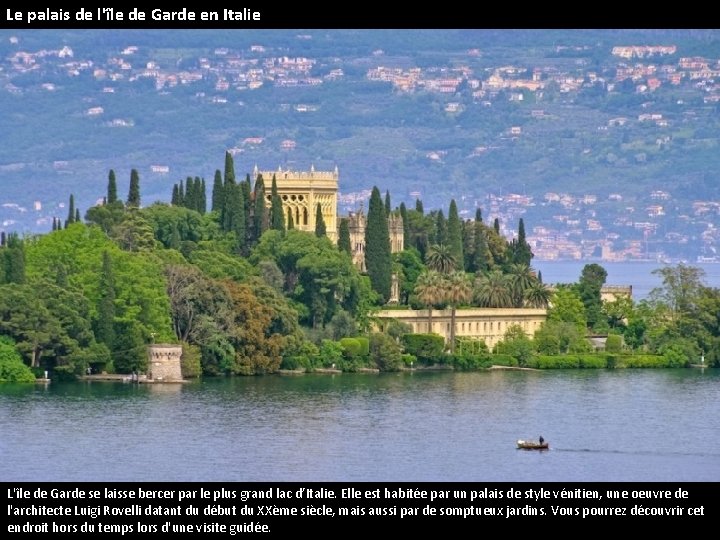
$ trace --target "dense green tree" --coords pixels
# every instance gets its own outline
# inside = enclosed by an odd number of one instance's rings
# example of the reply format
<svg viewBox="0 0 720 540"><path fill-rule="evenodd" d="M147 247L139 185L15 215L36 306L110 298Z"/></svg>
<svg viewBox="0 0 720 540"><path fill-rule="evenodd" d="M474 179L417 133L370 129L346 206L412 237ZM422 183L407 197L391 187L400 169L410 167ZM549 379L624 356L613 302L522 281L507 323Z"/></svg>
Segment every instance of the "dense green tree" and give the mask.
<svg viewBox="0 0 720 540"><path fill-rule="evenodd" d="M217 169L214 176L212 196L211 210L215 212L221 212L224 205L224 201L223 184L222 175L219 169Z"/></svg>
<svg viewBox="0 0 720 540"><path fill-rule="evenodd" d="M414 248L410 248L393 254L393 260L396 267L399 279L400 295L400 303L404 305L409 305L411 296L414 292L417 280L420 275L426 269L422 261L418 251Z"/></svg>
<svg viewBox="0 0 720 540"><path fill-rule="evenodd" d="M525 366L534 357L534 351L532 342L525 333L521 326L517 325L511 325L506 331L501 342L497 344L496 349L498 353L510 355L517 360L519 366Z"/></svg>
<svg viewBox="0 0 720 540"><path fill-rule="evenodd" d="M139 178L139 172L135 169L131 170L130 184L128 196L127 201L127 206L130 207L139 208L141 203L140 191Z"/></svg>
<svg viewBox="0 0 720 540"><path fill-rule="evenodd" d="M6 236L5 247L0 250L0 283L8 283L21 284L25 283L26 278L25 243L16 233L12 233Z"/></svg>
<svg viewBox="0 0 720 540"><path fill-rule="evenodd" d="M81 222L81 217L79 209L76 208L75 213L74 222L79 223Z"/></svg>
<svg viewBox="0 0 720 540"><path fill-rule="evenodd" d="M292 213L293 212L289 211L287 217L287 230L293 230L295 227Z"/></svg>
<svg viewBox="0 0 720 540"><path fill-rule="evenodd" d="M386 192L384 202L384 206L386 215L389 216L392 210L391 204L391 200L389 190L386 190Z"/></svg>
<svg viewBox="0 0 720 540"><path fill-rule="evenodd" d="M672 322L677 324L697 311L697 305L702 289L702 283L705 273L701 268L680 264L674 267L668 266L657 269L651 273L662 277L662 286L655 288L650 292L649 299L653 302L667 307Z"/></svg>
<svg viewBox="0 0 720 540"><path fill-rule="evenodd" d="M539 354L546 355L551 355L589 352L590 346L588 341L585 335L585 331L580 329L578 325L571 322L565 322L557 320L548 320L535 332L534 339L535 348Z"/></svg>
<svg viewBox="0 0 720 540"><path fill-rule="evenodd" d="M35 382L35 377L31 370L23 363L22 358L11 339L5 336L0 336L0 383L4 382L17 383L31 383Z"/></svg>
<svg viewBox="0 0 720 540"><path fill-rule="evenodd" d="M447 244L456 262L458 268L464 268L464 257L462 231L462 223L459 216L457 206L455 201L453 198L450 203L447 225Z"/></svg>
<svg viewBox="0 0 720 540"><path fill-rule="evenodd" d="M495 218L493 224L493 228L496 234L499 235L500 235L500 225L499 218Z"/></svg>
<svg viewBox="0 0 720 540"><path fill-rule="evenodd" d="M319 237L296 229L283 236L279 231L268 231L253 251L250 259L257 262L268 259L274 260L283 273L284 279L283 291L292 299L297 302L302 322L317 328L324 326L340 308L351 312L360 323L364 315L361 311L367 309L363 304L365 294L361 289L358 273L347 254L338 250L327 237Z"/></svg>
<svg viewBox="0 0 720 540"><path fill-rule="evenodd" d="M117 190L116 175L113 169L109 170L107 190L106 200L106 204L113 204L118 202Z"/></svg>
<svg viewBox="0 0 720 540"><path fill-rule="evenodd" d="M587 321L585 313L585 308L580 297L576 291L566 287L560 287L554 293L550 302L551 306L548 310L547 319L549 321L564 322L573 324L577 328L578 332L584 335L587 328Z"/></svg>
<svg viewBox="0 0 720 540"><path fill-rule="evenodd" d="M370 357L380 371L399 371L402 365L402 352L399 344L389 335L382 333L374 333L370 335Z"/></svg>
<svg viewBox="0 0 720 540"><path fill-rule="evenodd" d="M374 187L370 198L365 237L365 244L366 248L365 257L367 272L370 278L373 289L381 296L383 302L387 302L390 297L391 287L392 262L387 218L378 187Z"/></svg>
<svg viewBox="0 0 720 540"><path fill-rule="evenodd" d="M424 215L424 209L422 201L420 199L416 199L415 208L415 209L420 215Z"/></svg>
<svg viewBox="0 0 720 540"><path fill-rule="evenodd" d="M319 203L316 205L315 228L315 235L318 237L322 237L326 236L326 227L322 211L321 205Z"/></svg>
<svg viewBox="0 0 720 540"><path fill-rule="evenodd" d="M605 283L607 275L607 271L600 265L593 263L584 266L578 284L574 287L585 307L585 316L589 328L594 329L601 325L605 328L607 327L607 321L602 312L601 288Z"/></svg>
<svg viewBox="0 0 720 540"><path fill-rule="evenodd" d="M114 350L115 342L114 326L115 324L115 301L116 297L115 290L115 283L112 266L112 260L109 252L105 250L102 255L102 265L100 276L99 292L100 296L97 312L97 318L95 328L95 335L98 342L103 343L107 346L110 351Z"/></svg>
<svg viewBox="0 0 720 540"><path fill-rule="evenodd" d="M338 238L338 249L345 252L349 255L352 255L352 250L350 234L349 227L349 222L348 218L341 218L339 227Z"/></svg>
<svg viewBox="0 0 720 540"><path fill-rule="evenodd" d="M132 211L125 214L121 222L113 228L111 235L122 249L132 252L149 251L153 250L156 246L153 227L144 216L139 211Z"/></svg>
<svg viewBox="0 0 720 540"><path fill-rule="evenodd" d="M275 174L274 176L273 174L271 190L271 203L270 224L270 228L275 230L284 231L285 229L285 218L282 205L282 201L278 193L277 183Z"/></svg>

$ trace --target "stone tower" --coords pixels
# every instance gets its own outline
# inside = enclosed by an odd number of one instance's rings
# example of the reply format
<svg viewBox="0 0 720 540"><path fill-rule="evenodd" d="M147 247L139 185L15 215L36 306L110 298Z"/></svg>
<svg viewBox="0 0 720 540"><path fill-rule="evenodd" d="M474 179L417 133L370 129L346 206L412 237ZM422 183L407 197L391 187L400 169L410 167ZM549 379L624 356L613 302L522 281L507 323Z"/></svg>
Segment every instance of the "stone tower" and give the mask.
<svg viewBox="0 0 720 540"><path fill-rule="evenodd" d="M327 235L333 242L337 242L337 232L339 223L337 217L337 198L339 179L339 173L337 165L333 171L316 171L313 165L309 171L293 171L280 167L275 171L260 171L256 165L253 171L253 183L260 173L265 183L266 206L270 207L272 202L271 189L273 176L275 177L279 196L280 196L287 225L288 216L292 215L294 227L299 230L311 232L315 232L316 205L320 204L323 217L326 227Z"/></svg>
<svg viewBox="0 0 720 540"><path fill-rule="evenodd" d="M155 344L148 347L148 355L147 382L179 382L183 381L181 369L181 365L182 347L178 345L164 344Z"/></svg>
<svg viewBox="0 0 720 540"><path fill-rule="evenodd" d="M350 240L352 252L352 260L356 267L362 272L366 272L365 255L365 235L367 223L367 219L362 206L355 212L350 212L348 216L348 226L350 234ZM391 253L396 253L404 250L404 230L402 217L399 214L391 213L388 219L388 228L390 241ZM399 303L399 283L397 275L393 273L391 291L391 295L388 304Z"/></svg>

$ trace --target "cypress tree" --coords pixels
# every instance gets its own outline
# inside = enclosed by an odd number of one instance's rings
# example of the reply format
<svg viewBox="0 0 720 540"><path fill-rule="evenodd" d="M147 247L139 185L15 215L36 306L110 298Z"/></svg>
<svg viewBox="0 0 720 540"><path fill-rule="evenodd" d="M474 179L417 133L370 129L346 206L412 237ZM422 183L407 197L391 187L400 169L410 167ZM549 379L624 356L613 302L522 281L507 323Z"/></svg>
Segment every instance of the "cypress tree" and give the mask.
<svg viewBox="0 0 720 540"><path fill-rule="evenodd" d="M76 223L80 223L81 221L81 217L79 209L76 209L75 214L74 222Z"/></svg>
<svg viewBox="0 0 720 540"><path fill-rule="evenodd" d="M271 207L270 228L274 230L285 231L285 222L281 199L278 193L276 177L277 176L273 175L271 189Z"/></svg>
<svg viewBox="0 0 720 540"><path fill-rule="evenodd" d="M1 231L3 232L0 232L0 247L4 247L6 245L7 239L5 231Z"/></svg>
<svg viewBox="0 0 720 540"><path fill-rule="evenodd" d="M351 255L352 251L351 241L349 227L349 220L346 218L342 218L340 222L338 236L338 247L340 251L343 251Z"/></svg>
<svg viewBox="0 0 720 540"><path fill-rule="evenodd" d="M324 220L320 203L316 204L315 229L315 236L320 237L326 236L326 226Z"/></svg>
<svg viewBox="0 0 720 540"><path fill-rule="evenodd" d="M220 170L219 169L215 171L213 186L212 197L211 210L217 212L221 212L224 202L223 184L222 177Z"/></svg>
<svg viewBox="0 0 720 540"><path fill-rule="evenodd" d="M436 226L435 229L435 244L442 245L448 245L448 237L447 222L444 217L442 209L437 211L435 221Z"/></svg>
<svg viewBox="0 0 720 540"><path fill-rule="evenodd" d="M407 210L406 206L403 201L400 205L400 215L402 219L403 223L403 232L405 245L409 245L410 241L410 236L409 221L407 217Z"/></svg>
<svg viewBox="0 0 720 540"><path fill-rule="evenodd" d="M178 206L184 206L185 204L185 191L184 182L185 181L181 180L178 187Z"/></svg>
<svg viewBox="0 0 720 540"><path fill-rule="evenodd" d="M265 192L264 181L261 174L259 174L255 183L254 196L254 206L253 210L255 241L259 240L262 235L267 229L268 222L267 215L267 210L265 204Z"/></svg>
<svg viewBox="0 0 720 540"><path fill-rule="evenodd" d="M499 218L495 218L493 225L494 231L495 229L496 234L500 235L500 227Z"/></svg>
<svg viewBox="0 0 720 540"><path fill-rule="evenodd" d="M288 213L287 219L287 229L288 231L294 229L294 223L292 213L290 210Z"/></svg>
<svg viewBox="0 0 720 540"><path fill-rule="evenodd" d="M242 194L243 195L245 227L245 244L252 244L255 237L254 224L252 212L252 193L250 175L247 173L245 181L240 183Z"/></svg>
<svg viewBox="0 0 720 540"><path fill-rule="evenodd" d="M455 200L452 198L450 205L447 225L448 245L450 252L454 258L459 268L464 267L463 242L462 235L462 223L459 217L457 206Z"/></svg>
<svg viewBox="0 0 720 540"><path fill-rule="evenodd" d="M207 210L207 205L206 184L204 178L202 178L200 183L199 196L199 206L198 210L201 214L205 214Z"/></svg>
<svg viewBox="0 0 720 540"><path fill-rule="evenodd" d="M538 270L537 275L538 282L542 284L543 283L542 272Z"/></svg>
<svg viewBox="0 0 720 540"><path fill-rule="evenodd" d="M185 185L185 192L183 202L183 206L186 208L195 210L196 204L195 183L192 177L187 177Z"/></svg>
<svg viewBox="0 0 720 540"><path fill-rule="evenodd" d="M74 223L75 217L75 207L74 196L75 195L71 194L69 200L69 207L68 216L65 222L65 228L67 228L70 224Z"/></svg>
<svg viewBox="0 0 720 540"><path fill-rule="evenodd" d="M390 197L389 190L386 190L385 198L384 203L386 215L389 216L391 212L391 201Z"/></svg>
<svg viewBox="0 0 720 540"><path fill-rule="evenodd" d="M109 173L108 180L107 192L106 203L111 204L117 202L117 191L116 176L114 170L111 169Z"/></svg>
<svg viewBox="0 0 720 540"><path fill-rule="evenodd" d="M225 188L225 206L223 214L223 229L229 232L234 232L236 237L236 247L238 254L244 249L246 236L245 231L245 223L243 193L241 186L234 183L229 183Z"/></svg>
<svg viewBox="0 0 720 540"><path fill-rule="evenodd" d="M532 252L531 248L526 239L525 227L523 218L519 219L518 236L511 244L512 255L511 255L513 263L530 265L531 260L534 256Z"/></svg>
<svg viewBox="0 0 720 540"><path fill-rule="evenodd" d="M477 209L476 207L475 220L478 223L482 223L483 220L482 215L482 211L480 207L478 207Z"/></svg>
<svg viewBox="0 0 720 540"><path fill-rule="evenodd" d="M231 153L226 150L225 157L225 167L224 180L226 184L230 182L235 183L235 176L234 161Z"/></svg>
<svg viewBox="0 0 720 540"><path fill-rule="evenodd" d="M424 215L424 210L422 201L420 199L416 199L415 208L415 209L420 215Z"/></svg>
<svg viewBox="0 0 720 540"><path fill-rule="evenodd" d="M139 208L141 203L139 180L139 174L136 169L132 169L131 172L129 192L127 202L127 206L130 207Z"/></svg>
<svg viewBox="0 0 720 540"><path fill-rule="evenodd" d="M474 224L474 242L473 265L473 270L477 272L483 272L487 270L489 266L488 263L489 257L486 234L483 224L477 221Z"/></svg>
<svg viewBox="0 0 720 540"><path fill-rule="evenodd" d="M381 196L378 188L374 186L370 200L365 237L366 251L365 256L367 271L373 288L382 298L385 303L390 297L391 286L392 262L387 218Z"/></svg>
<svg viewBox="0 0 720 540"><path fill-rule="evenodd" d="M178 184L174 184L173 187L171 199L171 205L174 206L179 206L179 191Z"/></svg>
<svg viewBox="0 0 720 540"><path fill-rule="evenodd" d="M98 342L103 343L112 351L114 347L115 337L114 327L115 321L115 286L113 273L112 262L109 252L105 249L102 256L102 265L99 290L100 294L98 309L98 316L96 330L96 337Z"/></svg>
<svg viewBox="0 0 720 540"><path fill-rule="evenodd" d="M57 229L57 221L55 217L53 217L52 230L54 233Z"/></svg>

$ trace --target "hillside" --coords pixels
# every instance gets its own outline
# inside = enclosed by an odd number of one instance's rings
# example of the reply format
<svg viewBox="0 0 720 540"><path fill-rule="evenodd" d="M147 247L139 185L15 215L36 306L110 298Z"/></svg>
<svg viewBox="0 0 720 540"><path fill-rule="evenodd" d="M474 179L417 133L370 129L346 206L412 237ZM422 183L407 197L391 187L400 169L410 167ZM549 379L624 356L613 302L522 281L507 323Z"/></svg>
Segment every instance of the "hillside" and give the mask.
<svg viewBox="0 0 720 540"><path fill-rule="evenodd" d="M717 256L720 189L718 182L720 123L720 33L716 31L379 31L292 30L274 31L0 31L0 103L4 132L0 153L0 230L49 231L53 216L65 217L63 205L71 192L84 210L101 198L108 169L117 171L121 190L126 190L131 167L142 172L145 202L169 199L172 184L190 175L211 179L220 156L228 149L234 153L239 172L281 166L298 169L339 167L343 194L367 191L374 184L391 190L395 204L421 197L428 209L454 198L469 218L480 205L488 218L500 217L505 232L514 230L520 215L534 228L531 240L539 257L697 258Z"/></svg>

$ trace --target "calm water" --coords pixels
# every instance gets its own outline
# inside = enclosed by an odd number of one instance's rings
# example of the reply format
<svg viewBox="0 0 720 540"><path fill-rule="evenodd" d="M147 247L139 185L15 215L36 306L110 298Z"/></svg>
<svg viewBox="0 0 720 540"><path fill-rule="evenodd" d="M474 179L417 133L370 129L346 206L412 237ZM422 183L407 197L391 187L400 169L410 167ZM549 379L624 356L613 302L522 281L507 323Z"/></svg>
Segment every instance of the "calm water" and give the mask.
<svg viewBox="0 0 720 540"><path fill-rule="evenodd" d="M511 372L356 375L273 376L214 380L184 385L137 385L117 383L54 383L46 387L0 385L0 451L3 481L602 481L719 481L720 473L720 370L580 370L557 372ZM515 450L516 438L535 438L542 433L553 449L545 453Z"/></svg>
<svg viewBox="0 0 720 540"><path fill-rule="evenodd" d="M633 298L637 301L647 297L652 288L662 286L661 276L653 275L652 271L667 265L651 262L629 262L615 263L597 262L609 273L606 281L607 285L633 285ZM533 268L542 272L543 280L547 284L560 283L573 283L579 280L582 270L589 261L532 261ZM720 288L720 264L711 264L707 263L701 264L690 263L687 265L702 269L705 273L704 281L706 285Z"/></svg>

